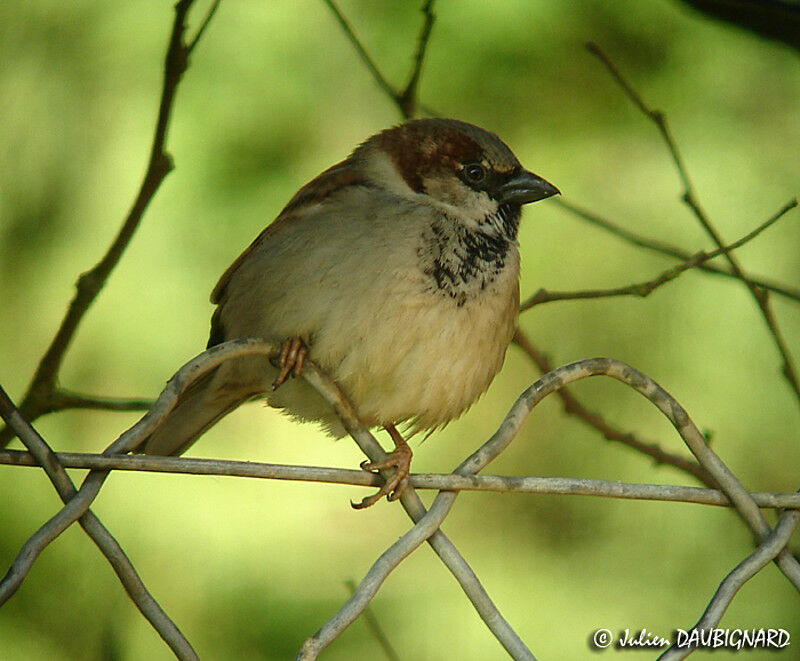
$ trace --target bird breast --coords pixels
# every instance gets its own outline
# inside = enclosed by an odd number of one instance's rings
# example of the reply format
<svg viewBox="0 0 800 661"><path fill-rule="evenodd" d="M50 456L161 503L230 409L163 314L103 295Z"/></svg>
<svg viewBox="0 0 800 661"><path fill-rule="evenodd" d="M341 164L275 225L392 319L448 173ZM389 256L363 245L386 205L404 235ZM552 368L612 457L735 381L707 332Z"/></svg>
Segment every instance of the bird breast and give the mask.
<svg viewBox="0 0 800 661"><path fill-rule="evenodd" d="M355 405L365 424L372 426L409 421L415 430L436 428L459 416L484 392L500 368L512 336L519 303L519 257L515 241L508 241L500 254L480 245L478 251L453 223L428 206L408 204L390 217L371 212L366 197L357 215L348 215L334 207L314 213L313 227L303 228L304 222L288 223L277 231L233 275L228 289L239 292L222 303L221 317L228 338L255 335L279 341L298 335L309 347L309 357L337 381ZM283 384L267 401L299 419L322 421L336 437L344 433L330 409L301 378ZM243 379L241 363L232 379ZM320 225L330 225L324 232L317 231ZM260 377L267 384L269 375Z"/></svg>

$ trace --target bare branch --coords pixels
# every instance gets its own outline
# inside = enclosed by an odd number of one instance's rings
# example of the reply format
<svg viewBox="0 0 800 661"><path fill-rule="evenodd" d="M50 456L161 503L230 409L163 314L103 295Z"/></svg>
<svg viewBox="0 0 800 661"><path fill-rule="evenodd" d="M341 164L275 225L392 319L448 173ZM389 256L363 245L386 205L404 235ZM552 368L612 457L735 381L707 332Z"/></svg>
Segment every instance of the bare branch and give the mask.
<svg viewBox="0 0 800 661"><path fill-rule="evenodd" d="M690 208L699 222L718 248L722 248L725 243L701 206L677 145L672 135L664 113L649 108L635 90L626 80L604 52L594 42L586 45L589 52L598 57L637 108L656 125L670 154L684 188L683 200ZM789 384L796 398L800 403L800 386L791 355L775 320L767 292L757 286L743 271L736 258L730 253L724 254L735 276L743 282L755 300L783 362L782 372Z"/></svg>
<svg viewBox="0 0 800 661"><path fill-rule="evenodd" d="M92 511L86 510L78 522L108 560L135 605L174 652L177 658L194 661L198 658L190 644L148 591L132 564L116 540ZM48 445L23 417L0 386L0 415L19 437L36 460L44 469L64 503L68 503L77 493L71 480ZM0 584L0 606L15 593L43 548L54 538L54 527L44 526L26 544Z"/></svg>
<svg viewBox="0 0 800 661"><path fill-rule="evenodd" d="M378 620L368 606L363 613L364 618L369 629L390 661L400 661L400 658L394 649L380 624ZM345 584L351 594L355 593L356 587L356 582L352 579L347 579Z"/></svg>
<svg viewBox="0 0 800 661"><path fill-rule="evenodd" d="M435 18L433 11L433 0L426 0L422 8L424 19L423 25L418 40L418 47L409 81L404 89L395 99L399 106L405 118L410 118L415 115L417 96L417 90L423 62L430 37Z"/></svg>
<svg viewBox="0 0 800 661"><path fill-rule="evenodd" d="M221 0L214 0L198 30L195 36L185 47L187 55L190 55L199 42L202 36L216 13L220 4Z"/></svg>
<svg viewBox="0 0 800 661"><path fill-rule="evenodd" d="M563 403L566 413L574 415L588 425L596 429L608 440L620 442L653 459L657 465L670 465L692 476L712 489L719 488L713 478L704 468L694 461L665 451L655 442L642 441L633 434L619 430L607 423L601 415L588 409L565 387L556 392ZM536 348L518 328L513 340L536 364L543 375L553 369L545 355Z"/></svg>
<svg viewBox="0 0 800 661"><path fill-rule="evenodd" d="M426 0L422 7L424 20L418 40L418 45L408 83L402 91L397 92L380 71L374 61L368 53L344 15L333 0L324 0L325 4L329 7L351 43L377 83L396 105L405 119L409 119L414 116L417 105L417 89L427 47L435 18L433 11L434 0ZM426 108L432 114L437 114Z"/></svg>
<svg viewBox="0 0 800 661"><path fill-rule="evenodd" d="M632 483L579 478L476 475L464 476L450 473L446 474L411 474L409 483L416 489L589 496L619 499L690 503L726 507L733 506L723 492L715 489L669 485ZM54 453L55 458L62 467L69 468L218 476L297 481L317 483L373 487L382 485L382 477L360 470L300 465L290 465L243 461L142 455L118 455L110 456L88 453ZM800 493L753 492L749 494L759 508L800 508ZM39 467L38 461L28 452L3 449L0 453L0 464L27 467Z"/></svg>
<svg viewBox="0 0 800 661"><path fill-rule="evenodd" d="M775 528L763 541L756 551L745 559L733 570L723 580L701 618L691 630L704 630L716 627L738 591L744 584L785 549L800 520L800 512L791 509L781 515ZM659 660L670 661L685 658L695 650L693 646L678 647L674 645L659 656Z"/></svg>
<svg viewBox="0 0 800 661"><path fill-rule="evenodd" d="M53 394L54 410L79 409L86 409L120 411L146 411L154 404L153 400L140 398L112 398L86 395L65 390L59 388Z"/></svg>
<svg viewBox="0 0 800 661"><path fill-rule="evenodd" d="M397 97L396 93L390 84L380 71L375 63L367 52L344 15L343 14L333 0L324 0L325 4L330 8L338 22L365 65L369 70L373 77L384 92L391 98L396 101Z"/></svg>
<svg viewBox="0 0 800 661"><path fill-rule="evenodd" d="M554 198L552 202L580 218L634 245L665 255L677 258L683 261L689 260L692 256L689 252L670 244L637 234L617 224L586 209L560 198ZM751 281L759 287L795 301L800 302L800 290L762 277L756 277L750 276ZM700 263L697 268L711 274L739 279L729 267L722 267L707 263Z"/></svg>
<svg viewBox="0 0 800 661"><path fill-rule="evenodd" d="M196 44L216 8L213 6L191 46L184 44L187 14L194 0L180 0L175 7L175 15L165 61L165 72L156 126L147 170L137 195L116 237L101 260L91 269L80 276L76 285L76 293L58 330L41 360L20 408L24 418L30 422L46 413L57 410L56 384L58 374L66 352L82 319L102 289L108 277L116 266L133 236L150 202L173 167L171 159L165 150L165 143L176 91L183 74L187 69L189 52ZM0 448L5 447L13 437L11 430L7 427L0 431Z"/></svg>
<svg viewBox="0 0 800 661"><path fill-rule="evenodd" d="M653 279L639 283L617 288L566 292L552 292L542 288L532 297L521 304L520 311L524 311L542 303L564 300L587 299L623 296L631 296L646 297L656 289L678 277L681 273L699 266L712 259L721 255L726 255L753 239L798 205L797 199L792 199L777 212L753 230L733 243L708 253L700 251L684 262L666 270Z"/></svg>

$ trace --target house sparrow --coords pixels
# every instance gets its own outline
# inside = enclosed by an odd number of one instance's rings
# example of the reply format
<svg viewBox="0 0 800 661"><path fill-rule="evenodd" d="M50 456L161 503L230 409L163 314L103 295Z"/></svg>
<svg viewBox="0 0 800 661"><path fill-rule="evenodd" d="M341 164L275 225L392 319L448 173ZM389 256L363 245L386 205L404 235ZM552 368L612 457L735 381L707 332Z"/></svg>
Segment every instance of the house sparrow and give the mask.
<svg viewBox="0 0 800 661"><path fill-rule="evenodd" d="M262 398L300 421L318 421L336 438L346 433L332 409L304 380L287 378L300 375L306 355L338 382L368 427L383 426L397 446L384 462L362 463L364 470L396 469L380 490L353 507L368 507L384 495L394 501L407 485L411 452L396 426L405 422L410 432L438 429L459 416L485 391L501 367L513 333L519 305L517 232L522 205L560 193L552 184L524 169L509 148L493 133L460 121L422 118L382 131L357 147L348 158L324 172L300 189L277 217L224 273L210 296L215 308L208 347L230 339L254 336L283 344L280 360L251 357L229 360L188 388L167 418L146 441L142 450L151 454L180 454L219 419L249 399Z"/></svg>

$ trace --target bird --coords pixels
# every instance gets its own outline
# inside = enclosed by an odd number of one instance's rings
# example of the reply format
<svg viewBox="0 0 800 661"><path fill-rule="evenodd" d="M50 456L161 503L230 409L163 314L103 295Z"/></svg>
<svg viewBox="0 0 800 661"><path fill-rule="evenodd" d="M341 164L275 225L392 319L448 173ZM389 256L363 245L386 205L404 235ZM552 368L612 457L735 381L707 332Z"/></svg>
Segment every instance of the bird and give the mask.
<svg viewBox="0 0 800 661"><path fill-rule="evenodd" d="M300 188L277 216L223 274L210 296L214 309L208 348L234 338L259 337L282 347L280 357L257 356L231 359L196 381L181 395L176 406L138 449L156 455L180 455L218 420L248 400L261 399L299 421L315 421L336 439L346 434L334 411L304 379L299 379L306 357L332 377L352 403L368 428L385 428L396 446L384 461L361 463L369 471L394 469L377 492L352 505L360 510L384 497L395 501L408 485L411 456L407 438L419 432L431 433L463 414L487 389L501 367L515 329L519 308L519 266L518 229L523 205L551 197L561 192L546 180L524 168L508 146L494 133L456 119L425 118L407 121L377 133L356 147L349 156Z"/></svg>

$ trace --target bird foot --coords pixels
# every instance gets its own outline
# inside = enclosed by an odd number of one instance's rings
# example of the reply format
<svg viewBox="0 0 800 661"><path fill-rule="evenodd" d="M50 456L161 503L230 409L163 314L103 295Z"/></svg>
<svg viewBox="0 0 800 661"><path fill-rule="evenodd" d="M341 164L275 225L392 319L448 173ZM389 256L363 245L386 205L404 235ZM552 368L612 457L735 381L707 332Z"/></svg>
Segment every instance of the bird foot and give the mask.
<svg viewBox="0 0 800 661"><path fill-rule="evenodd" d="M298 377L302 375L303 367L308 351L302 341L299 337L287 339L283 344L278 364L280 372L271 385L273 391L283 384L289 376Z"/></svg>
<svg viewBox="0 0 800 661"><path fill-rule="evenodd" d="M408 485L409 481L409 475L412 452L409 446L404 441L399 443L394 451L388 454L384 460L373 462L361 462L360 467L366 471L379 471L394 468L394 472L387 478L384 484L377 493L364 498L360 503L350 503L354 509L362 509L372 506L385 495L388 502L393 502L399 498Z"/></svg>

